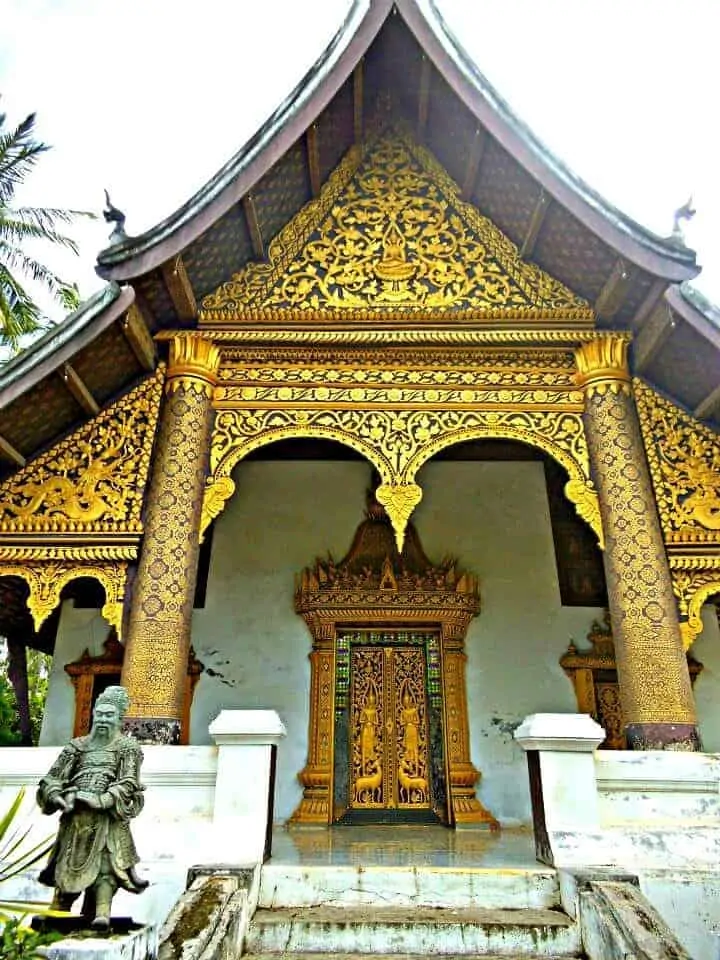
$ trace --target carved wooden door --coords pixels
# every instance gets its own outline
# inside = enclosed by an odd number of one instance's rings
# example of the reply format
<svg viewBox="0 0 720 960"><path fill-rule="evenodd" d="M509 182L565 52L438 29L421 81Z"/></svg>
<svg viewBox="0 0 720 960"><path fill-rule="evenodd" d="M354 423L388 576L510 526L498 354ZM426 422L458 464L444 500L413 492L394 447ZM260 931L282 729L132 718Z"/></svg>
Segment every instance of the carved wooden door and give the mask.
<svg viewBox="0 0 720 960"><path fill-rule="evenodd" d="M348 692L344 744L336 742L336 752L346 750L347 762L335 770L344 774L343 805L346 820L371 822L434 821L446 819L446 797L442 737L432 734L438 727L439 709L433 707L428 689L428 658L427 635L412 636L415 642L402 643L406 635L400 632L385 631L378 634L357 634L348 649Z"/></svg>

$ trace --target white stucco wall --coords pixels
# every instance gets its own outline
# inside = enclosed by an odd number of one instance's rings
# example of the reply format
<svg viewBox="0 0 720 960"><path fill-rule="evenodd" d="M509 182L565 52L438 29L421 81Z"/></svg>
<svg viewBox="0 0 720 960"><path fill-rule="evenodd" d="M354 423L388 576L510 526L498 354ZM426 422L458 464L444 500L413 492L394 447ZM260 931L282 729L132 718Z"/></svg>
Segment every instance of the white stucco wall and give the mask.
<svg viewBox="0 0 720 960"><path fill-rule="evenodd" d="M472 760L484 773L479 795L492 812L505 822L528 821L530 812L525 757L512 739L513 728L530 712L576 710L572 686L557 663L572 637L581 646L598 609L561 607L542 464L535 462L443 462L429 464L418 477L425 495L414 517L428 556L436 561L449 552L480 577L483 611L470 627L467 643ZM193 644L206 669L197 686L191 719L191 744L209 744L208 725L222 708L276 708L289 731L279 750L275 816L285 820L298 804L301 792L296 776L306 760L310 637L303 622L292 610L294 574L329 549L338 560L344 555L363 513L369 468L361 462L242 462L236 471L237 492L216 526L205 609L194 611ZM99 655L108 628L97 611L78 610L66 602L62 613L41 744L61 744L72 734L73 688L62 667L87 649ZM695 690L704 749L720 752L720 633L713 611L708 611L705 630L692 651L705 666Z"/></svg>
<svg viewBox="0 0 720 960"><path fill-rule="evenodd" d="M449 553L480 576L483 612L470 629L467 645L472 757L483 772L481 798L503 821L528 820L530 809L524 754L512 740L512 729L526 714L538 711L576 709L572 686L557 663L571 637L582 642L597 611L590 608L561 608L542 464L535 462L447 462L427 465L419 478L425 493L415 518L426 552L434 561ZM360 462L254 462L241 464L236 473L238 492L216 526L205 610L195 611L192 636L197 655L206 667L196 690L191 726L192 743L207 743L207 724L222 707L269 707L279 711L289 733L279 750L275 814L282 820L290 815L301 797L296 775L306 760L310 637L304 624L292 609L293 575L328 548L338 559L346 552L363 511L369 468Z"/></svg>
<svg viewBox="0 0 720 960"><path fill-rule="evenodd" d="M691 648L690 654L703 664L703 669L695 683L694 692L699 724L699 731L704 751L716 753L720 751L720 631L714 607L707 606L702 610L703 631Z"/></svg>
<svg viewBox="0 0 720 960"><path fill-rule="evenodd" d="M53 746L64 744L73 734L75 703L75 693L71 679L64 669L65 665L78 659L87 649L93 657L103 653L103 642L107 639L110 628L97 609L75 609L73 601L66 601L62 607L49 681L48 694L39 741L39 746Z"/></svg>

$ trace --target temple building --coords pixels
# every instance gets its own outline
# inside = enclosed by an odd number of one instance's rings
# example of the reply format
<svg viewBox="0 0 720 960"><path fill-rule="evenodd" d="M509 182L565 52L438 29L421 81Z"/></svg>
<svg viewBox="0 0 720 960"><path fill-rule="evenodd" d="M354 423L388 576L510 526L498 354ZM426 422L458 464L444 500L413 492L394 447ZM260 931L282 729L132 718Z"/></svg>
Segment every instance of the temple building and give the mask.
<svg viewBox="0 0 720 960"><path fill-rule="evenodd" d="M299 827L406 823L486 828L533 821L527 759L512 735L528 714L588 713L602 724L609 751L720 751L720 636L714 603L720 592L720 336L717 311L687 285L700 270L680 231L661 239L613 208L548 152L492 89L438 16L413 0L358 2L313 70L218 175L169 218L140 236L128 236L115 209L112 244L97 257L105 289L0 371L0 626L18 663L26 646L54 654L41 746L55 746L88 729L93 698L120 678L132 697L127 728L146 744L210 745L208 726L221 710L261 708L276 710L288 731L277 752L273 817Z"/></svg>

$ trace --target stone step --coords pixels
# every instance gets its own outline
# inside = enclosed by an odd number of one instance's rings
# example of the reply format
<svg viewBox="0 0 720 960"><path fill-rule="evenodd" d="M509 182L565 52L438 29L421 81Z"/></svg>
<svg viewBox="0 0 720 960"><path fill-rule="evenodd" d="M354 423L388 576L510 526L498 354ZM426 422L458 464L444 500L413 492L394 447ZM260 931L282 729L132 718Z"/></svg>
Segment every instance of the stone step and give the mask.
<svg viewBox="0 0 720 960"><path fill-rule="evenodd" d="M362 954L340 953L322 954L324 953L292 953L293 960L346 960L376 960L377 954ZM575 955L574 959L567 956L527 954L487 955L483 955L483 960L580 960L585 955ZM427 954L393 954L393 960L427 960ZM278 960L278 953L252 954L253 960ZM443 960L466 960L466 955L456 954L447 954L443 956Z"/></svg>
<svg viewBox="0 0 720 960"><path fill-rule="evenodd" d="M262 868L258 906L265 908L278 907L351 906L374 905L448 907L473 907L519 909L558 907L560 902L557 872L548 867L526 868L393 867L333 866L283 865L270 862Z"/></svg>
<svg viewBox="0 0 720 960"><path fill-rule="evenodd" d="M430 908L424 907L404 908L372 905L366 908L329 906L296 908L258 909L248 929L245 951L252 954L302 953L399 954L523 957L576 957L581 951L579 927L559 910L537 909Z"/></svg>

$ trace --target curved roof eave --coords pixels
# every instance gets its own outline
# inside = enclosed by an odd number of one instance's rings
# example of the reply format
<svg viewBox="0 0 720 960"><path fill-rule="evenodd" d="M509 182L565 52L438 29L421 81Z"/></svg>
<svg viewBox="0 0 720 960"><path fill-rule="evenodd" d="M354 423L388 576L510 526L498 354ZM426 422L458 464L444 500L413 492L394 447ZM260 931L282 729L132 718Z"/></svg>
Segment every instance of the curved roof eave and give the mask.
<svg viewBox="0 0 720 960"><path fill-rule="evenodd" d="M621 256L650 273L673 283L691 279L699 273L694 251L652 233L611 205L553 155L516 115L482 75L430 0L354 0L348 15L328 47L297 86L258 131L210 181L173 214L143 234L103 250L98 257L97 271L103 277L122 280L140 276L176 256L242 198L317 117L344 83L367 50L394 5L422 47L446 81L483 126L550 195Z"/></svg>
<svg viewBox="0 0 720 960"><path fill-rule="evenodd" d="M673 311L698 332L720 349L720 307L711 302L699 291L687 284L671 287L665 292L665 301Z"/></svg>
<svg viewBox="0 0 720 960"><path fill-rule="evenodd" d="M92 341L124 313L135 300L134 290L130 286L123 287L112 281L86 300L80 307L28 348L0 368L0 409L7 406L65 363Z"/></svg>
<svg viewBox="0 0 720 960"><path fill-rule="evenodd" d="M354 0L346 18L328 46L308 72L250 140L187 202L167 218L143 234L108 248L99 254L97 270L101 276L118 280L139 276L159 266L178 254L241 199L283 154L289 145L304 133L331 100L366 52L393 6L393 0Z"/></svg>

